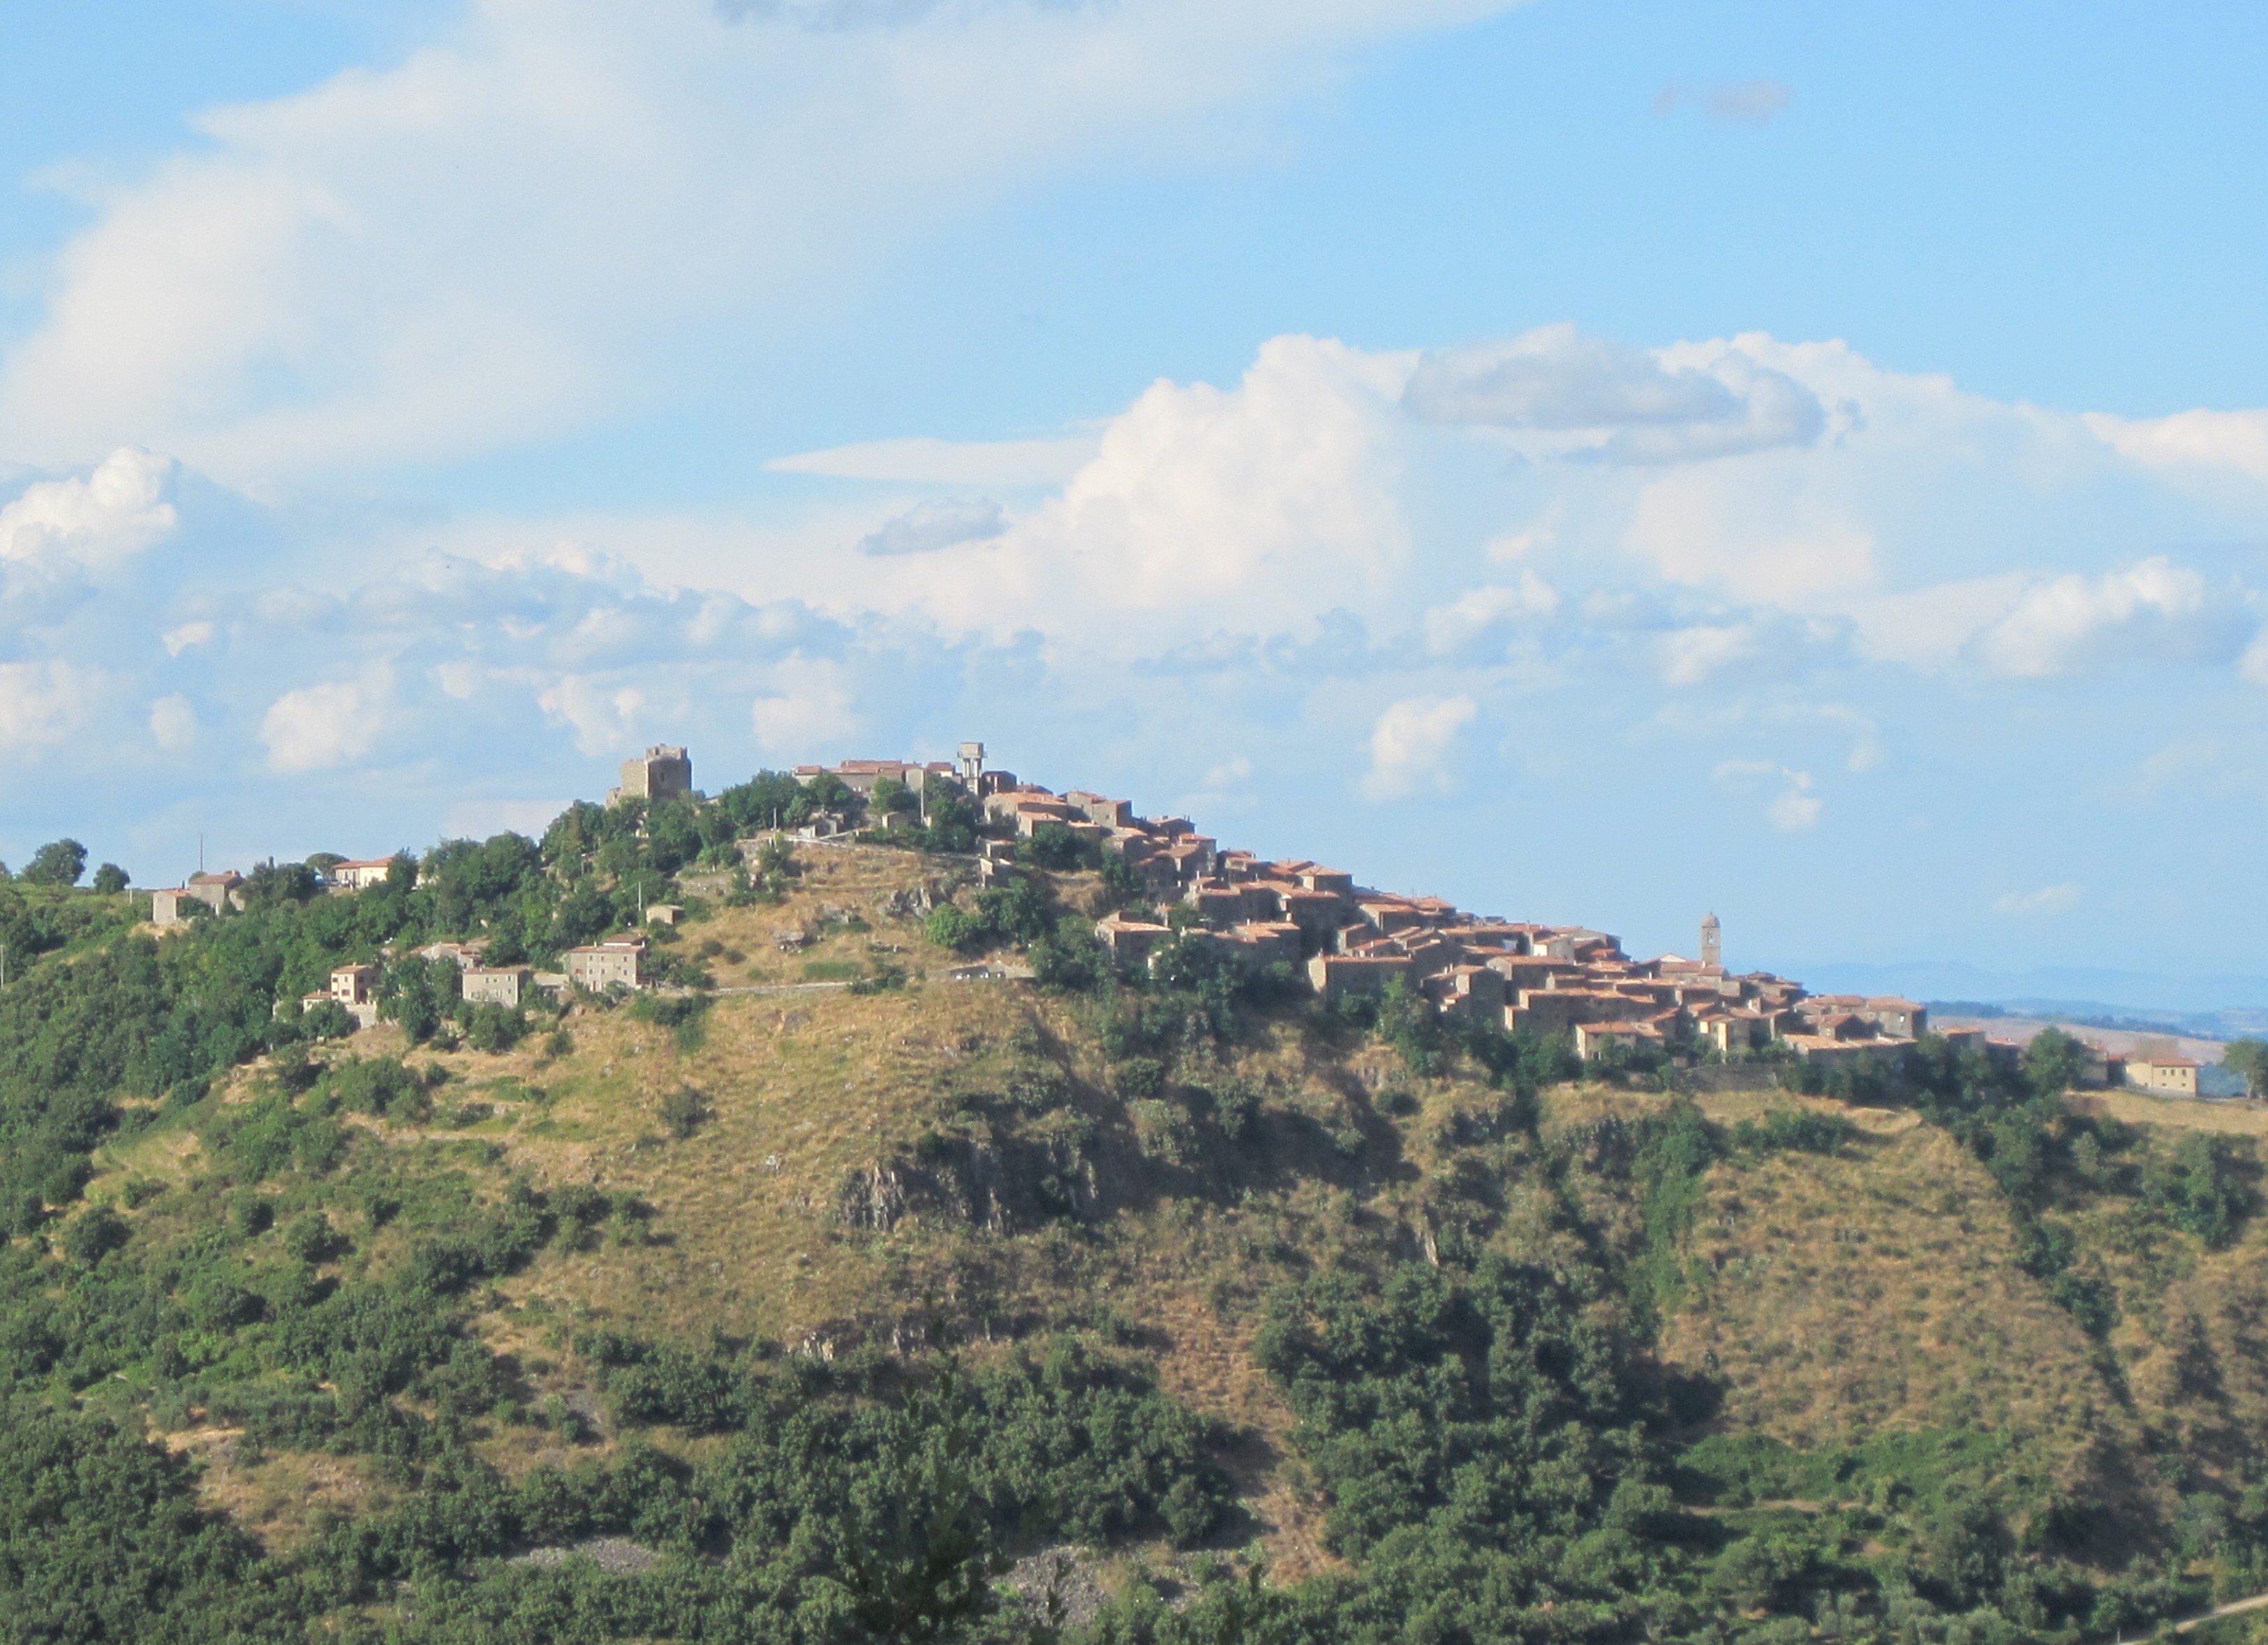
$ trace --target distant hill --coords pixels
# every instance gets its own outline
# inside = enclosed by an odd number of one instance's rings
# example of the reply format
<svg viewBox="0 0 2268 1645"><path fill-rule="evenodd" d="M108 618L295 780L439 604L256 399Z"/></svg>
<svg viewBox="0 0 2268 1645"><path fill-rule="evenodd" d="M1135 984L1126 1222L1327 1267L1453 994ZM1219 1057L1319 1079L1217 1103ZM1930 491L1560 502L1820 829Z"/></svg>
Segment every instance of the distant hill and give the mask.
<svg viewBox="0 0 2268 1645"><path fill-rule="evenodd" d="M2268 1301L2259 1113L2248 1107L2088 1096L1926 1043L1896 1070L1794 1092L1771 1061L1587 1074L1564 1045L1454 1024L1403 995L1341 1009L1184 962L1162 983L1098 972L1085 928L1124 894L1094 870L1020 863L1012 910L956 854L836 843L764 856L749 883L694 857L663 867L668 828L578 813L543 839L443 851L363 898L322 898L274 873L246 909L157 936L120 898L5 891L52 940L0 1002L0 1639L415 1641L781 1641L1326 1645L1340 1641L2080 1640L2268 1586L2268 1370L2255 1337ZM414 948L438 936L563 944L655 901L667 881L683 922L650 932L666 990L519 1011L467 1007ZM295 1005L336 959L377 958L389 1020L359 1032ZM987 966L936 941L983 918L1005 934Z"/></svg>
<svg viewBox="0 0 2268 1645"><path fill-rule="evenodd" d="M2268 976L2224 975L2190 976L2089 968L2044 968L2021 973L1996 973L1958 962L1924 961L1882 965L1836 963L1775 966L1803 980L1815 993L1897 994L1918 999L1992 1004L2024 1011L2121 1019L2217 1038L2268 1032Z"/></svg>

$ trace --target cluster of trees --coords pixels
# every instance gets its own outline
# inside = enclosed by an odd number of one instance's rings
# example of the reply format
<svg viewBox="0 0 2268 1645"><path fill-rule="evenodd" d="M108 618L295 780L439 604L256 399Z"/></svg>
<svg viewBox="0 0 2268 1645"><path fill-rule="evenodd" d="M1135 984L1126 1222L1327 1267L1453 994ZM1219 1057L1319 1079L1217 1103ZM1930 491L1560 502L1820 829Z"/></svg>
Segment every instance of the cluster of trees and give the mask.
<svg viewBox="0 0 2268 1645"><path fill-rule="evenodd" d="M66 837L40 846L16 878L27 885L63 888L78 885L85 875L89 855L86 848L77 840ZM114 895L127 889L131 878L115 863L105 862L96 871L91 887L99 894ZM0 863L0 884L12 878L4 863Z"/></svg>

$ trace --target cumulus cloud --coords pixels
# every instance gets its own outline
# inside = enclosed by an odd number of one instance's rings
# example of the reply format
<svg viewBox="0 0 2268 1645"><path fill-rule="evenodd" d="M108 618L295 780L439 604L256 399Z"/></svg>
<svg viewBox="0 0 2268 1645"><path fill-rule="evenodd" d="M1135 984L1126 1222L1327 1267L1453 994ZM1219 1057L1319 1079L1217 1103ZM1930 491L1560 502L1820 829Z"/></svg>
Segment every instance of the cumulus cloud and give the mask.
<svg viewBox="0 0 2268 1645"><path fill-rule="evenodd" d="M989 540L1001 536L1009 527L1002 505L989 499L926 502L892 518L858 541L858 552L873 557L935 553L968 543Z"/></svg>
<svg viewBox="0 0 2268 1645"><path fill-rule="evenodd" d="M830 745L857 731L858 724L849 674L838 663L798 657L780 664L773 673L773 690L751 704L751 721L760 745L770 753L784 754L806 753Z"/></svg>
<svg viewBox="0 0 2268 1645"><path fill-rule="evenodd" d="M2036 585L1977 639L1977 650L1984 664L1996 672L2022 678L2043 678L2127 656L2138 647L2155 647L2176 656L2190 653L2198 639L2198 621L2206 613L2206 584L2200 575L2159 556L2102 576L2067 575Z"/></svg>
<svg viewBox="0 0 2268 1645"><path fill-rule="evenodd" d="M1472 698L1462 694L1447 697L1413 697L1392 703L1377 717L1370 741L1371 765L1362 782L1363 792L1373 799L1397 798L1428 786L1445 792L1454 785L1447 762L1460 732L1476 717L1479 707Z"/></svg>
<svg viewBox="0 0 2268 1645"><path fill-rule="evenodd" d="M1522 619L1551 615L1562 604L1557 591L1532 570L1525 570L1515 585L1487 584L1468 591L1453 602L1427 610L1422 621L1427 651L1437 657L1459 652L1482 638Z"/></svg>
<svg viewBox="0 0 2268 1645"><path fill-rule="evenodd" d="M260 728L271 771L293 774L330 769L356 763L372 750L384 728L394 687L391 668L381 663L371 665L352 679L329 681L286 693L269 706Z"/></svg>
<svg viewBox="0 0 2268 1645"><path fill-rule="evenodd" d="M1713 773L1714 781L1736 792L1771 790L1764 814L1773 828L1784 832L1801 832L1815 826L1822 813L1824 800L1815 793L1813 775L1774 762L1735 760L1719 763Z"/></svg>
<svg viewBox="0 0 2268 1645"><path fill-rule="evenodd" d="M2263 629L2246 649L2239 661L2239 675L2249 683L2257 686L2268 686L2268 629Z"/></svg>
<svg viewBox="0 0 2268 1645"><path fill-rule="evenodd" d="M178 525L178 514L170 498L176 466L173 459L135 447L114 451L85 476L36 482L0 510L0 560L61 559L100 570L128 560L164 540Z"/></svg>
<svg viewBox="0 0 2268 1645"><path fill-rule="evenodd" d="M1568 430L1646 422L1671 423L1723 419L1734 414L1736 404L1726 385L1698 371L1666 371L1649 352L1607 339L1583 336L1571 322L1540 327L1506 341L1467 345L1423 356L1404 392L1403 403L1417 416L1430 422Z"/></svg>
<svg viewBox="0 0 2268 1645"><path fill-rule="evenodd" d="M2255 481L2268 481L2268 410L2223 411L2194 409L2156 419L2130 420L2106 414L2087 414L2082 423L2119 455L2148 467L2201 473L2229 470Z"/></svg>
<svg viewBox="0 0 2268 1645"><path fill-rule="evenodd" d="M1189 621L1272 634L1307 621L1335 606L1354 606L1391 594L1410 547L1396 492L1400 474L1390 404L1404 371L1401 364L1325 340L1288 335L1270 341L1233 387L1160 380L1103 429L1094 455L1053 499L987 544L933 569L919 560L892 562L889 586L873 588L875 599L912 605L949 625L1002 634L1026 628L1121 655L1185 641Z"/></svg>
<svg viewBox="0 0 2268 1645"><path fill-rule="evenodd" d="M100 672L58 661L0 664L0 749L27 749L61 744L74 735L88 716L105 682Z"/></svg>
<svg viewBox="0 0 2268 1645"><path fill-rule="evenodd" d="M539 694L538 703L548 717L573 728L577 747L586 755L599 755L612 748L625 746L633 740L635 725L644 705L644 694L634 687L623 687L611 690L585 676L573 674L563 676Z"/></svg>
<svg viewBox="0 0 2268 1645"><path fill-rule="evenodd" d="M178 626L165 632L160 638L169 656L178 657L188 650L209 643L217 633L217 624L206 620L196 620Z"/></svg>
<svg viewBox="0 0 2268 1645"><path fill-rule="evenodd" d="M2026 892L2011 892L1997 897L1992 904L1994 912L2006 915L2033 917L2057 914L2073 908L2080 900L2083 888L2077 883L2067 882Z"/></svg>
<svg viewBox="0 0 2268 1645"><path fill-rule="evenodd" d="M1747 624L1697 625L1675 631L1662 637L1660 647L1663 679L1674 686L1694 686L1705 680L1719 670L1755 652L1756 639L1756 631Z"/></svg>
<svg viewBox="0 0 2268 1645"><path fill-rule="evenodd" d="M148 725L151 737L159 747L169 752L182 752L195 745L199 728L197 716L190 701L184 694L172 694L151 703Z"/></svg>
<svg viewBox="0 0 2268 1645"><path fill-rule="evenodd" d="M1613 341L1582 335L1572 324L1557 324L1501 342L1472 344L1424 356L1410 378L1402 403L1422 422L1583 436L1559 450L1611 463L1655 465L1699 460L1813 442L1825 427L1825 412L1815 394L1786 374L1761 366L1738 349L1727 349L1703 364L1668 365L1654 355Z"/></svg>
<svg viewBox="0 0 2268 1645"><path fill-rule="evenodd" d="M1237 755L1215 765L1207 770L1203 779L1204 786L1209 789L1224 789L1239 785L1249 780L1253 771L1252 762L1248 756Z"/></svg>

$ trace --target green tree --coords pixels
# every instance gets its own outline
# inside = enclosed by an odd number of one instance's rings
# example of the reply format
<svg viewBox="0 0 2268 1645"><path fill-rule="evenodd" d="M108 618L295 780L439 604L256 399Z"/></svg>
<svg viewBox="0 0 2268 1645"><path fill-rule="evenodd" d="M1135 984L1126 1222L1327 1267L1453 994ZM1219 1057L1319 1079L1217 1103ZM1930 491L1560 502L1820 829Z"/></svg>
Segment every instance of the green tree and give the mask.
<svg viewBox="0 0 2268 1645"><path fill-rule="evenodd" d="M65 886L77 885L84 873L87 858L87 848L75 839L64 838L40 846L21 874L22 880L34 884Z"/></svg>
<svg viewBox="0 0 2268 1645"><path fill-rule="evenodd" d="M96 871L92 886L96 892L107 895L123 892L130 882L130 876L115 863L105 863Z"/></svg>
<svg viewBox="0 0 2268 1645"><path fill-rule="evenodd" d="M2223 1062L2225 1067L2246 1078L2249 1094L2256 1099L2268 1095L2268 1041L2246 1037L2231 1042L2224 1053Z"/></svg>
<svg viewBox="0 0 2268 1645"><path fill-rule="evenodd" d="M2024 1069L2035 1091L2045 1096L2058 1096L2079 1084L2086 1065L2087 1050L2076 1039L2054 1027L2043 1030L2025 1048Z"/></svg>
<svg viewBox="0 0 2268 1645"><path fill-rule="evenodd" d="M1025 853L1037 866L1055 871L1069 871L1079 868L1087 859L1087 845L1066 825L1056 822L1040 823L1026 843Z"/></svg>
<svg viewBox="0 0 2268 1645"><path fill-rule="evenodd" d="M448 960L428 960L412 954L394 963L386 973L380 995L383 1013L400 1024L414 1043L421 1043L433 1036L453 1009L460 995L460 972Z"/></svg>

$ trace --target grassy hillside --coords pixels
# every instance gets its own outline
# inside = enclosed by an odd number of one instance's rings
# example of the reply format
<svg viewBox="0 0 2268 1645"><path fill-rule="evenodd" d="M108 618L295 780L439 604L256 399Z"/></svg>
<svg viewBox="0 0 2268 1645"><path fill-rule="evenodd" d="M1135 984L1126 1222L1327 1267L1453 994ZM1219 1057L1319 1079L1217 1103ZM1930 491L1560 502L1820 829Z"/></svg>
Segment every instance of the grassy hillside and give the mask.
<svg viewBox="0 0 2268 1645"><path fill-rule="evenodd" d="M424 1020L317 1039L272 1013L330 961L460 928L574 934L577 899L658 891L653 864L547 841L545 863L446 913L439 872L387 909L288 894L173 936L122 936L124 905L81 895L39 965L0 995L0 1639L1526 1640L2087 1638L2268 1584L2268 1220L2255 1216L2258 1114L2239 1107L2067 1101L1939 1058L1878 1089L1801 1097L1744 1068L1585 1084L1557 1046L1446 1034L1393 1002L1379 1023L1211 981L1144 989L1082 977L1072 922L1039 982L957 979L926 913L977 902L961 860L880 847L809 848L761 894L706 904L660 951L696 988L631 1002L583 998L556 1021ZM1074 872L1033 878L1071 916L1118 894Z"/></svg>

